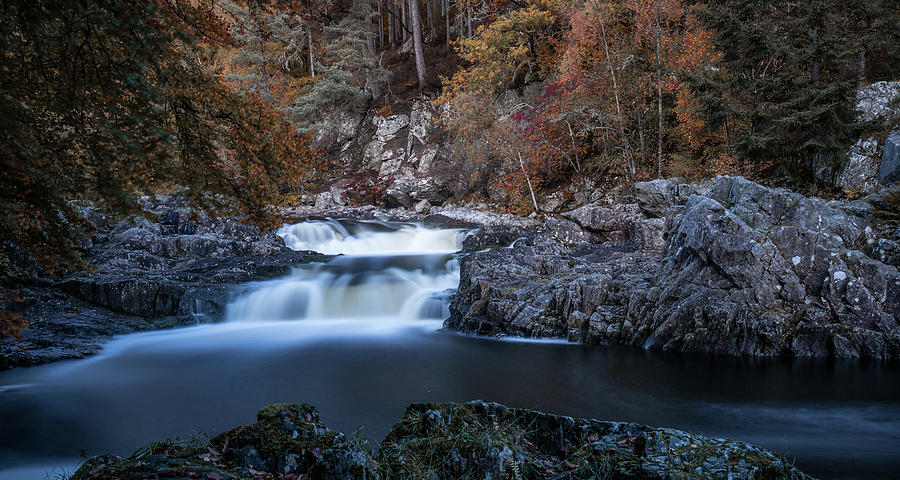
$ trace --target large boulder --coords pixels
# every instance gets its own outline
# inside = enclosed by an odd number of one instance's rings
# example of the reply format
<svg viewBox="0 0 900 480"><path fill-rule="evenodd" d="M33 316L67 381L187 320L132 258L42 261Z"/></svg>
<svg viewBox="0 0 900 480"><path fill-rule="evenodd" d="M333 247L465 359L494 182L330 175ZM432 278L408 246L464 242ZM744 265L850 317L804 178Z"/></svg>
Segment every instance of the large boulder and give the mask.
<svg viewBox="0 0 900 480"><path fill-rule="evenodd" d="M313 478L327 480L361 480L378 478L374 468L372 453L348 438L342 433L333 431L321 423L317 409L307 404L276 404L265 407L258 412L256 423L235 428L217 436L207 443L176 444L170 441L151 444L129 458L101 456L90 459L72 476L73 480L101 480L133 478L196 478L224 480L231 479L268 478Z"/></svg>
<svg viewBox="0 0 900 480"><path fill-rule="evenodd" d="M397 180L391 185L386 190L382 200L388 207L400 207L411 208L422 201L427 201L432 205L440 205L450 198L451 194L444 186L440 184L430 177L414 177L404 176Z"/></svg>
<svg viewBox="0 0 900 480"><path fill-rule="evenodd" d="M604 238L615 241L624 241L633 237L635 232L635 222L641 217L637 205L633 204L617 205L606 207L595 204L588 204L569 212L564 212L562 216L575 222L583 228Z"/></svg>
<svg viewBox="0 0 900 480"><path fill-rule="evenodd" d="M674 220L664 260L646 296L636 296L630 307L630 316L642 322L633 339L646 348L766 356L782 355L897 358L900 353L898 318L900 314L900 274L896 268L870 257L878 240L869 222L819 201L786 190L766 188L739 177L719 177L708 197L694 196Z"/></svg>
<svg viewBox="0 0 900 480"><path fill-rule="evenodd" d="M601 244L584 244L575 249L559 241L558 236L545 234L530 237L510 248L479 251L460 258L461 276L457 294L451 304L451 317L444 323L447 327L469 333L488 335L503 334L541 338L563 338L590 343L615 343L621 340L610 328L619 329L618 323L625 318L632 292L646 290L652 275L658 266L657 256L638 251L636 242L608 242Z"/></svg>
<svg viewBox="0 0 900 480"><path fill-rule="evenodd" d="M677 186L674 181L659 179L647 182L639 182L635 184L635 195L638 204L641 210L647 217L654 218L663 217L670 206L674 206Z"/></svg>
<svg viewBox="0 0 900 480"><path fill-rule="evenodd" d="M871 193L877 189L879 171L878 142L874 137L866 139L860 139L851 147L847 161L838 173L836 180L836 186L845 191L857 191L863 193ZM887 148L884 153L887 154Z"/></svg>

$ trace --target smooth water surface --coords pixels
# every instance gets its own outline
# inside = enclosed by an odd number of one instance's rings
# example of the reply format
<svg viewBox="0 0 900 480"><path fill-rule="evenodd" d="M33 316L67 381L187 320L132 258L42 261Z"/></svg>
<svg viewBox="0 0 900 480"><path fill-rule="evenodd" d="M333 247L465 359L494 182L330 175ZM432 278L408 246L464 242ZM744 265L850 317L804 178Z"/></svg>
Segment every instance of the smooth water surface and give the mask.
<svg viewBox="0 0 900 480"><path fill-rule="evenodd" d="M112 342L96 357L0 373L0 478L43 478L46 469L59 465L71 472L82 450L87 456L110 452L125 456L150 441L221 431L254 420L256 409L275 402L308 402L317 406L329 427L350 433L361 427L376 443L412 402L483 399L574 416L631 421L748 441L783 453L805 471L823 478L895 479L900 471L900 368L860 362L755 361L664 356L624 347L589 347L558 342L500 341L438 331L446 312L447 289L458 285L458 265L451 252L457 248L462 232L427 230L417 226L328 221L285 227L295 248L316 249L320 241L335 253L347 253L326 265L303 266L285 278L242 286L223 323L125 336Z"/></svg>

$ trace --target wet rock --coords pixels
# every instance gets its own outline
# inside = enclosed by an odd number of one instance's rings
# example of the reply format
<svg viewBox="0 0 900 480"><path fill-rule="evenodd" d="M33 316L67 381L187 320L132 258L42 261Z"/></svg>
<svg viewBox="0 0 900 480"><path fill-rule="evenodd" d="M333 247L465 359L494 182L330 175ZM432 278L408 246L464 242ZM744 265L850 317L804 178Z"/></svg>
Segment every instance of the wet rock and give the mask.
<svg viewBox="0 0 900 480"><path fill-rule="evenodd" d="M96 352L104 342L114 335L214 321L221 318L234 286L250 281L267 279L287 274L294 265L324 260L330 257L311 252L295 252L286 247L282 239L273 233L262 234L255 226L244 224L232 218L215 218L184 208L177 199L164 198L155 203L146 201L147 216L159 215L161 222L152 222L143 217L137 217L104 227L98 226L86 256L93 269L60 279L43 279L41 286L27 289L29 304L23 307L22 314L31 323L21 339L0 339L0 366L7 368L20 365L28 365L65 358L79 358Z"/></svg>
<svg viewBox="0 0 900 480"><path fill-rule="evenodd" d="M510 246L514 242L525 238L526 233L524 230L505 226L488 226L472 231L462 240L462 252L474 252L485 249Z"/></svg>
<svg viewBox="0 0 900 480"><path fill-rule="evenodd" d="M635 184L635 197L642 212L647 216L651 218L663 217L670 206L674 205L677 185L669 180L659 179L647 182L639 182Z"/></svg>
<svg viewBox="0 0 900 480"><path fill-rule="evenodd" d="M22 287L18 289L24 301L16 306L15 312L28 320L28 327L22 331L20 338L0 338L0 370L41 364L59 360L83 358L98 352L106 341L114 336L149 330L178 327L195 324L197 320L188 316L163 318L150 321L145 318L120 314L68 295L55 288Z"/></svg>
<svg viewBox="0 0 900 480"><path fill-rule="evenodd" d="M641 217L636 204L617 205L610 207L604 207L597 204L588 204L572 211L563 213L562 216L575 222L586 230L599 235L600 238L612 241L626 241L634 236L635 230L635 222Z"/></svg>
<svg viewBox="0 0 900 480"><path fill-rule="evenodd" d="M672 429L651 427L630 423L608 422L553 415L531 410L510 408L495 403L476 401L462 404L414 404L408 407L404 416L391 430L381 445L380 463L391 478L408 478L422 476L429 478L465 478L582 479L611 477L625 479L678 479L683 478L760 479L778 478L799 480L810 478L795 468L784 458L772 452L738 441L710 438ZM435 463L434 458L446 459Z"/></svg>
<svg viewBox="0 0 900 480"><path fill-rule="evenodd" d="M472 333L566 338L575 341L632 345L655 350L761 356L829 356L895 359L900 357L900 273L896 267L897 242L871 221L892 205L891 192L865 197L872 213L860 217L832 204L781 189L769 189L739 177L719 177L706 190L708 194L692 193L685 205L668 207L664 218L628 218L636 224L637 240L574 247L554 236L550 227L511 248L472 253L461 259L461 281L446 327ZM620 228L614 209L590 205L569 213L570 217L596 229Z"/></svg>
<svg viewBox="0 0 900 480"><path fill-rule="evenodd" d="M625 480L660 480L696 478L761 480L776 479L804 480L811 479L777 454L743 442L707 437L673 429L554 415L532 410L511 408L491 402L475 401L464 403L411 404L381 443L377 455L322 425L314 406L286 404L268 406L259 411L256 423L227 431L207 443L181 444L170 442L152 444L128 458L101 456L90 459L72 476L72 480L106 480L132 478L194 478L217 479L250 478L371 479L465 478L584 479L611 476Z"/></svg>
<svg viewBox="0 0 900 480"><path fill-rule="evenodd" d="M591 318L597 312L611 312L619 319L624 318L632 291L646 289L653 272L657 267L656 256L639 252L635 241L583 245L575 249L548 239L544 234L515 243L515 248L485 250L461 258L461 277L458 292L450 306L451 316L445 323L446 327L465 332L488 335L502 334L538 338L568 338L573 341L588 341L590 322L573 320L573 318ZM596 338L598 344L625 340L618 333L610 331L611 338Z"/></svg>
<svg viewBox="0 0 900 480"><path fill-rule="evenodd" d="M888 185L894 182L900 182L900 132L895 132L885 140L884 150L878 177L879 184Z"/></svg>

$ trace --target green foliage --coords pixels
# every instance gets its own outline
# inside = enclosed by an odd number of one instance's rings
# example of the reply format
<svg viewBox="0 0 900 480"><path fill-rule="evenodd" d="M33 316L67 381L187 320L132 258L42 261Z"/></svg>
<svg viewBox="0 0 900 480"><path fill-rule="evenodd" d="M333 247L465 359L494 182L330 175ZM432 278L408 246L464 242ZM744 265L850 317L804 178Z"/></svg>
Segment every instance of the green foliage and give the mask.
<svg viewBox="0 0 900 480"><path fill-rule="evenodd" d="M776 165L796 171L797 167L814 167L820 173L831 171L845 159L847 149L857 131L855 123L855 86L860 76L865 77L865 71L858 72L859 49L878 26L873 23L862 31L844 26L859 24L862 13L854 3L829 0L812 0L796 3L775 3L758 0L733 0L706 4L699 10L702 17L715 33L714 42L722 57L712 70L693 77L692 84L696 96L704 105L703 112L711 130L728 132L728 143L745 162L774 161ZM881 14L896 18L896 10L876 3L869 6L880 10Z"/></svg>
<svg viewBox="0 0 900 480"><path fill-rule="evenodd" d="M316 62L316 78L310 87L297 98L293 106L285 109L297 125L300 133L336 128L328 122L334 119L321 113L339 111L358 111L364 108L370 96L377 96L382 86L390 80L391 73L381 66L380 58L374 50L375 26L372 22L372 8L369 2L358 0L353 2L348 12L338 21L324 27L322 37L322 60Z"/></svg>
<svg viewBox="0 0 900 480"><path fill-rule="evenodd" d="M310 153L259 99L239 96L201 63L208 55L197 38L219 43L228 37L212 12L188 1L146 2L121 2L109 0L32 0L9 3L0 13L0 46L4 53L0 61L0 212L0 277L21 277L39 270L48 273L81 266L76 240L85 226L70 201L83 198L115 211L134 211L136 194L151 194L161 188L181 186L190 202L215 214L244 213L250 220L270 220L268 209L280 181L297 181Z"/></svg>

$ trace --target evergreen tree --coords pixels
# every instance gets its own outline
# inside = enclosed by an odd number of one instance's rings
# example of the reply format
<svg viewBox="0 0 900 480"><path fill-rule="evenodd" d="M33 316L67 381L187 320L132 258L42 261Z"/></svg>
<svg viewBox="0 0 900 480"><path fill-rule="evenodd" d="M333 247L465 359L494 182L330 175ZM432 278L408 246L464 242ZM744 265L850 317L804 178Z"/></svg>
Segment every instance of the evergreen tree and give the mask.
<svg viewBox="0 0 900 480"><path fill-rule="evenodd" d="M725 131L728 144L745 163L753 163L753 170L768 166L768 161L792 171L802 168L816 170L820 178L833 174L844 157L855 130L855 99L853 84L855 79L839 27L842 8L839 2L828 0L810 0L798 3L757 0L729 0L703 5L699 11L707 25L715 32L714 43L722 57L712 72L703 72L692 77L693 92L704 105L704 111L710 129Z"/></svg>
<svg viewBox="0 0 900 480"><path fill-rule="evenodd" d="M305 93L298 97L294 105L286 110L296 123L300 132L308 132L331 129L335 127L328 122L332 119L321 113L338 110L357 111L364 108L373 92L380 92L380 87L390 80L390 72L381 66L381 61L374 48L374 39L377 34L376 26L372 20L373 14L371 6L366 0L356 0L345 15L337 22L323 28L322 61L316 63L317 78Z"/></svg>

